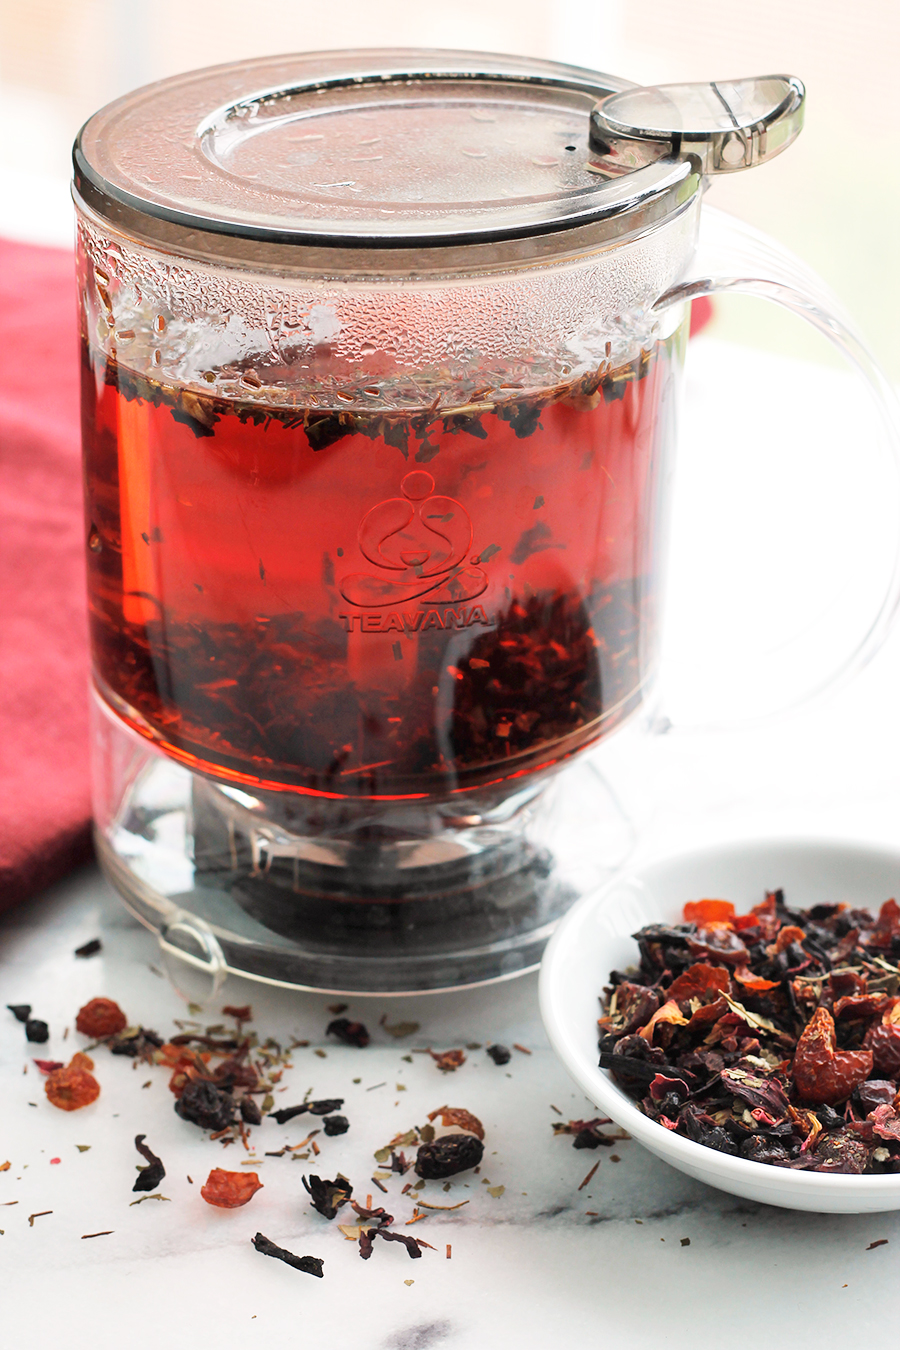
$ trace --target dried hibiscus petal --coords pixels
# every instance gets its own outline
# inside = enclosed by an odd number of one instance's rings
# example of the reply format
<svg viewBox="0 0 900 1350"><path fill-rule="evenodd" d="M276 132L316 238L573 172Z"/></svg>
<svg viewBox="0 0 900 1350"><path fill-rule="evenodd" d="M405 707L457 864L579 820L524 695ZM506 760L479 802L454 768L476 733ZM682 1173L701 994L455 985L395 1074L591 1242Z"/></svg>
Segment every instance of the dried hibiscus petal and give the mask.
<svg viewBox="0 0 900 1350"><path fill-rule="evenodd" d="M457 1126L462 1130L474 1135L482 1141L484 1137L484 1128L479 1119L465 1109L443 1106L428 1114L428 1120L433 1122L439 1115L442 1127Z"/></svg>
<svg viewBox="0 0 900 1350"><path fill-rule="evenodd" d="M100 1094L100 1086L92 1074L93 1062L87 1055L76 1053L68 1065L50 1073L45 1084L45 1093L51 1104L65 1111L77 1110L94 1102Z"/></svg>
<svg viewBox="0 0 900 1350"><path fill-rule="evenodd" d="M76 1019L76 1029L83 1034L94 1039L99 1039L118 1034L127 1027L127 1018L117 1003L108 998L96 998L91 1000L79 1010Z"/></svg>
<svg viewBox="0 0 900 1350"><path fill-rule="evenodd" d="M690 1019L683 1016L678 1004L674 999L670 999L654 1012L649 1021L638 1031L638 1035L648 1041L652 1041L655 1027L659 1022L677 1025L686 1025Z"/></svg>
<svg viewBox="0 0 900 1350"><path fill-rule="evenodd" d="M323 1260L310 1256L299 1257L287 1250L278 1246L259 1232L252 1240L252 1244L258 1252L282 1261L294 1268L319 1278L323 1278Z"/></svg>
<svg viewBox="0 0 900 1350"><path fill-rule="evenodd" d="M132 1188L133 1192L151 1192L157 1187L166 1175L166 1171L162 1162L149 1148L144 1142L146 1135L140 1134L135 1137L135 1147L148 1164L140 1172Z"/></svg>
<svg viewBox="0 0 900 1350"><path fill-rule="evenodd" d="M837 1051L834 1021L826 1009L820 1007L815 1011L800 1037L793 1063L793 1077L801 1099L810 1103L823 1102L832 1106L846 1099L872 1072L873 1054L870 1049L855 1051Z"/></svg>
<svg viewBox="0 0 900 1350"><path fill-rule="evenodd" d="M697 997L711 989L726 993L729 988L729 975L726 969L699 962L691 966L675 979L666 992L668 999L682 1001Z"/></svg>
<svg viewBox="0 0 900 1350"><path fill-rule="evenodd" d="M247 1204L262 1186L256 1172L233 1172L215 1168L210 1171L207 1181L201 1188L200 1194L208 1204L222 1208L236 1208Z"/></svg>
<svg viewBox="0 0 900 1350"><path fill-rule="evenodd" d="M304 1175L301 1182L311 1198L312 1207L328 1219L333 1219L341 1207L351 1198L353 1186L346 1177L338 1173L333 1182L313 1174L308 1178Z"/></svg>

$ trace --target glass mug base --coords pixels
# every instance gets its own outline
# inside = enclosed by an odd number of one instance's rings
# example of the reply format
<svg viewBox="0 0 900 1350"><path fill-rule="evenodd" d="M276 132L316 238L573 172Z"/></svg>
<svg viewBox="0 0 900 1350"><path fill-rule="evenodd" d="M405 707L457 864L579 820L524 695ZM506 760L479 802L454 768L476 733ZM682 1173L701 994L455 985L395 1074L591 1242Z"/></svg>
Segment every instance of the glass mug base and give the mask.
<svg viewBox="0 0 900 1350"><path fill-rule="evenodd" d="M398 994L444 990L510 978L534 969L557 922L580 895L602 883L623 863L634 842L634 830L602 772L602 751L582 757L551 778L538 780L479 810L476 803L445 805L350 803L332 811L329 829L312 816L320 804L289 794L254 795L192 772L154 749L96 698L94 706L97 797L97 851L101 866L132 912L159 935L165 964L175 984L202 1002L202 986L214 993L228 972L286 987L339 993Z"/></svg>

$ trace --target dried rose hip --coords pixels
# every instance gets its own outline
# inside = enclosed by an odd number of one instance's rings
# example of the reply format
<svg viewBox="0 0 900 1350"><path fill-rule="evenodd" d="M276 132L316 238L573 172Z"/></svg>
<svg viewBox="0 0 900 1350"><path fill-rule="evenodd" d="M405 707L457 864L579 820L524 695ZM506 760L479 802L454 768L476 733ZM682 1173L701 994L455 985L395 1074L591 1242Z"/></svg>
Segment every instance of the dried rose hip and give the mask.
<svg viewBox="0 0 900 1350"><path fill-rule="evenodd" d="M207 1181L201 1188L201 1196L208 1204L223 1208L236 1208L247 1204L262 1186L255 1172L232 1172L216 1168L211 1170Z"/></svg>
<svg viewBox="0 0 900 1350"><path fill-rule="evenodd" d="M708 924L713 923L730 923L735 917L735 907L731 902L714 899L704 899L694 902L689 902L684 905L683 912L683 918L686 923Z"/></svg>
<svg viewBox="0 0 900 1350"><path fill-rule="evenodd" d="M881 1022L869 1029L863 1041L863 1049L872 1052L874 1069L882 1077L894 1079L900 1078L900 1026Z"/></svg>
<svg viewBox="0 0 900 1350"><path fill-rule="evenodd" d="M50 1073L45 1084L45 1092L49 1101L58 1108L67 1111L77 1110L92 1103L100 1095L100 1087L92 1074L93 1062L87 1055L76 1053L68 1065Z"/></svg>
<svg viewBox="0 0 900 1350"><path fill-rule="evenodd" d="M469 1134L445 1136L432 1142L421 1145L418 1150L414 1170L421 1179L438 1179L450 1176L477 1166L481 1162L485 1147L479 1138Z"/></svg>
<svg viewBox="0 0 900 1350"><path fill-rule="evenodd" d="M727 970L703 962L694 964L677 977L666 992L666 997L680 1002L700 995L711 989L727 992L729 988L729 976Z"/></svg>
<svg viewBox="0 0 900 1350"><path fill-rule="evenodd" d="M127 1019L118 1004L108 998L95 998L82 1007L77 1014L76 1029L83 1034L95 1039L116 1035L127 1027Z"/></svg>
<svg viewBox="0 0 900 1350"><path fill-rule="evenodd" d="M873 1065L873 1054L871 1050L849 1051L837 1051L834 1021L830 1014L821 1007L815 1011L799 1039L793 1063L793 1077L801 1099L811 1103L823 1102L832 1106L847 1099L855 1088L870 1076Z"/></svg>

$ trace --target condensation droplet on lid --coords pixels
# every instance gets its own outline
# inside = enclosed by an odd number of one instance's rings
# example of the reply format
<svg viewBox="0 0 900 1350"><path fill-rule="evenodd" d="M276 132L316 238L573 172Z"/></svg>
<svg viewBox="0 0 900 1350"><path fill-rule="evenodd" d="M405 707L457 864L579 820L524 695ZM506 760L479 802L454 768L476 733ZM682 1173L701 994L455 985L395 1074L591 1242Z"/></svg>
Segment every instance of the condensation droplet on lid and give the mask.
<svg viewBox="0 0 900 1350"><path fill-rule="evenodd" d="M471 158L487 158L487 150L461 147L463 154Z"/></svg>
<svg viewBox="0 0 900 1350"><path fill-rule="evenodd" d="M88 538L88 547L92 552L99 553L102 549L102 539L96 525L92 524Z"/></svg>
<svg viewBox="0 0 900 1350"><path fill-rule="evenodd" d="M361 344L360 351L363 356L369 356L374 355L377 349L374 344L368 342Z"/></svg>
<svg viewBox="0 0 900 1350"><path fill-rule="evenodd" d="M531 162L537 166L544 167L554 166L558 162L556 156L531 156Z"/></svg>
<svg viewBox="0 0 900 1350"><path fill-rule="evenodd" d="M127 343L134 340L135 334L133 330L125 329L115 333L116 340L121 343Z"/></svg>
<svg viewBox="0 0 900 1350"><path fill-rule="evenodd" d="M470 115L473 120L486 123L495 122L497 119L495 114L481 109L470 109Z"/></svg>

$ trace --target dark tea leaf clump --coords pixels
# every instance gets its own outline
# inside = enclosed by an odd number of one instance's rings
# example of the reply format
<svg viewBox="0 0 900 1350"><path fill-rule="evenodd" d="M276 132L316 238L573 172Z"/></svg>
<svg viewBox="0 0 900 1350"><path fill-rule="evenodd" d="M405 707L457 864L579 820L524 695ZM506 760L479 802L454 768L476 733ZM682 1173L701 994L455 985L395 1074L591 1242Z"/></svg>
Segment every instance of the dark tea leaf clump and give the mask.
<svg viewBox="0 0 900 1350"><path fill-rule="evenodd" d="M484 1146L481 1140L471 1133L445 1136L421 1145L417 1152L414 1171L424 1180L445 1178L475 1167L481 1162L484 1152Z"/></svg>

